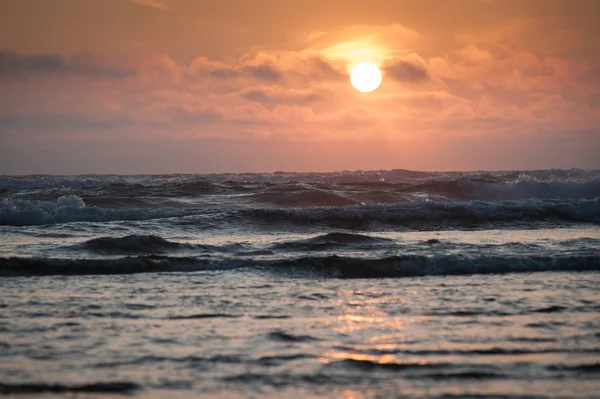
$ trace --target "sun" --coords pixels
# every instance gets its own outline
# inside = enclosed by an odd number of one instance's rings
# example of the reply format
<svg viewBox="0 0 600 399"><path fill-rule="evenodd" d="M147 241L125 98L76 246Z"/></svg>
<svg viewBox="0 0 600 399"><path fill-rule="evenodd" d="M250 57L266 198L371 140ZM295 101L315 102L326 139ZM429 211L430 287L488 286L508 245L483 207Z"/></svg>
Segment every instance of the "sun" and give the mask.
<svg viewBox="0 0 600 399"><path fill-rule="evenodd" d="M350 76L350 80L353 87L362 92L371 92L378 88L382 81L382 76L381 72L377 66L370 62L362 62L352 68Z"/></svg>

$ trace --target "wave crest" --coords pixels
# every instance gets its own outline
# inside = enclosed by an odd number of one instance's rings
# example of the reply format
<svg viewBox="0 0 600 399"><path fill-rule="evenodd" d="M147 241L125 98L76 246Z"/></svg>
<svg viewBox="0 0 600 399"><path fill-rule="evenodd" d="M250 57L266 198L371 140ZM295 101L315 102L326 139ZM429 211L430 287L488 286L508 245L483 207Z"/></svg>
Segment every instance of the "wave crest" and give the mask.
<svg viewBox="0 0 600 399"><path fill-rule="evenodd" d="M373 237L365 235L340 232L334 232L303 240L287 241L273 245L273 249L282 250L305 251L313 251L326 250L341 247L349 247L369 249L374 249L379 245L392 242L392 240L380 237Z"/></svg>
<svg viewBox="0 0 600 399"><path fill-rule="evenodd" d="M109 254L136 253L161 253L166 251L190 248L194 248L194 246L180 243L172 242L158 236L152 235L141 236L139 235L131 235L123 237L101 237L89 240L80 245L85 249L100 253Z"/></svg>

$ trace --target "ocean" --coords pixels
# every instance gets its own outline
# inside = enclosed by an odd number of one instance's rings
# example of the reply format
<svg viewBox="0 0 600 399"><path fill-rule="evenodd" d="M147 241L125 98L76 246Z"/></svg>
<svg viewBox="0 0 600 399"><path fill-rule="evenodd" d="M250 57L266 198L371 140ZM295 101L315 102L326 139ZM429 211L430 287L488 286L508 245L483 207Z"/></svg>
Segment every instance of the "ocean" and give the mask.
<svg viewBox="0 0 600 399"><path fill-rule="evenodd" d="M52 397L247 398L600 398L600 170L551 170L483 172L347 171L336 173L293 173L177 175L0 176L0 393L20 397Z"/></svg>

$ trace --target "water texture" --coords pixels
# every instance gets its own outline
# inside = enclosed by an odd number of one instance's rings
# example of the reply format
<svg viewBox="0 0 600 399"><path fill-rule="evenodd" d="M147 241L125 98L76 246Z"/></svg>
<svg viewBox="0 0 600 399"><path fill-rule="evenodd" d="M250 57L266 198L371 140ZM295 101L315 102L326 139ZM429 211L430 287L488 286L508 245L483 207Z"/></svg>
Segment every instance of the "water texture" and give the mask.
<svg viewBox="0 0 600 399"><path fill-rule="evenodd" d="M538 171L472 172L356 171L352 172L141 176L0 176L0 395L59 397L337 397L341 398L402 397L429 398L595 398L600 390L600 178L599 171L558 169Z"/></svg>

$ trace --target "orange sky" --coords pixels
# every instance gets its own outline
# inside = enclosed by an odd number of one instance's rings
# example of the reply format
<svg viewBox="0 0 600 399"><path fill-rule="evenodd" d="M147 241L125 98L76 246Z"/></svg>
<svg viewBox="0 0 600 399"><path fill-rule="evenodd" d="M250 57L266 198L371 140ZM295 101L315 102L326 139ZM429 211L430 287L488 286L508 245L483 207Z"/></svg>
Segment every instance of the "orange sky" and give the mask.
<svg viewBox="0 0 600 399"><path fill-rule="evenodd" d="M600 43L599 0L343 0L3 0L0 6L0 173L191 173L265 171L319 171L396 168L434 170L511 169L563 167L600 168ZM349 84L348 68L361 60L377 63L384 73L382 87L371 93L359 93Z"/></svg>

